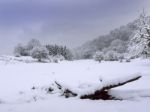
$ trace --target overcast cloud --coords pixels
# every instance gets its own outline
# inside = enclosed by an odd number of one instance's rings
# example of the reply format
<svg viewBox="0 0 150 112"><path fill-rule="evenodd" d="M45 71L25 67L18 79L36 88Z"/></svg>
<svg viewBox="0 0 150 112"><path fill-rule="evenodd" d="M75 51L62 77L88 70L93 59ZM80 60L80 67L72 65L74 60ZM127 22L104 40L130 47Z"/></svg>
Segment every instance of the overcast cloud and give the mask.
<svg viewBox="0 0 150 112"><path fill-rule="evenodd" d="M13 1L7 0L0 0L0 54L11 53L14 46L19 42L23 43L27 41L32 38L36 38L40 40L44 43L46 43L66 45L72 48L76 47L89 40L91 40L99 36L107 33L111 30L120 26L120 25L124 25L138 17L139 13L144 6L147 12L150 11L150 0L11 0Z"/></svg>

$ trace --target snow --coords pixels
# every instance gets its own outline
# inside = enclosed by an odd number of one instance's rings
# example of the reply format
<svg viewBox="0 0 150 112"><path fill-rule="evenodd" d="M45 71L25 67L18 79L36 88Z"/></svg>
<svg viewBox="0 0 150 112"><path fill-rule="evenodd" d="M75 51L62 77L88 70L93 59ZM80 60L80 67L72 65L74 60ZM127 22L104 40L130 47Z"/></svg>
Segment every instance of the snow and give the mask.
<svg viewBox="0 0 150 112"><path fill-rule="evenodd" d="M102 111L109 112L134 112L132 111L141 112L149 112L150 108L150 86L149 88L150 82L150 60L144 59L137 59L133 60L129 63L123 62L124 63L116 62L106 62L102 61L101 63L91 60L66 61L62 61L58 63L39 63L30 57L26 57L18 58L10 56L0 56L0 90L1 88L0 95L0 112L50 112L50 111L54 112L58 112L62 111L65 112L69 111L74 112L98 112ZM107 101L99 100L95 101L89 100L82 100L77 97L67 99L62 96L59 91L55 91L52 93L47 93L45 89L52 85L56 81L57 81L66 87L71 89L75 91L87 92L92 89L97 87L98 84L99 88L104 83L116 80L124 80L124 77L130 78L136 75L142 75L142 78L139 80L117 88L111 90L109 94L126 99L122 101ZM32 90L33 87L35 87L35 90ZM102 79L102 82L99 80Z"/></svg>

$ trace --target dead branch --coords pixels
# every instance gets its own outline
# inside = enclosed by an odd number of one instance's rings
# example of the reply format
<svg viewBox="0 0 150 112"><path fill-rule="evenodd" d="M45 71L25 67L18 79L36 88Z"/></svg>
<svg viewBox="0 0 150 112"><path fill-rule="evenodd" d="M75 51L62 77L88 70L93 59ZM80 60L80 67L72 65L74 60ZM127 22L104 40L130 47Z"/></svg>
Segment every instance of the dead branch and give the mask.
<svg viewBox="0 0 150 112"><path fill-rule="evenodd" d="M105 87L103 87L103 90L106 90L118 87L126 84L137 80L141 78L143 76L136 76L136 77L129 79L126 80L118 83L116 84L111 84Z"/></svg>
<svg viewBox="0 0 150 112"><path fill-rule="evenodd" d="M77 96L78 94L63 86L56 81L55 80L55 84L58 86L56 87L62 91L62 96L65 96L66 98L73 97Z"/></svg>

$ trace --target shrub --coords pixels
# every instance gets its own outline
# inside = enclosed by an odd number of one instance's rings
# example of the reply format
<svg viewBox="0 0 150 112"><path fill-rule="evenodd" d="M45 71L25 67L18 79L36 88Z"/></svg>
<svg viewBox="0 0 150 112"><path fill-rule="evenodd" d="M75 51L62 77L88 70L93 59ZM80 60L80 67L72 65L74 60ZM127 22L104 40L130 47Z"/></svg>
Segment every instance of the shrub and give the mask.
<svg viewBox="0 0 150 112"><path fill-rule="evenodd" d="M97 61L101 62L104 58L104 53L99 51L95 53L93 57L95 61Z"/></svg>

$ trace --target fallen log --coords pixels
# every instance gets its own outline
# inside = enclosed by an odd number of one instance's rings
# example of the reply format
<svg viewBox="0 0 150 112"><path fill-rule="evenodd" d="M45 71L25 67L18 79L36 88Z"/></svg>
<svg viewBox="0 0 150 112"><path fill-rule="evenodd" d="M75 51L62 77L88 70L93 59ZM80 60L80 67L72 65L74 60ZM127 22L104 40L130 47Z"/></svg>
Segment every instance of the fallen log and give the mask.
<svg viewBox="0 0 150 112"><path fill-rule="evenodd" d="M87 99L96 100L100 99L105 100L122 100L117 98L116 98L113 96L109 94L109 90L114 88L122 86L126 84L137 80L141 78L143 76L139 75L132 75L134 76L125 77L117 79L110 81L109 81L102 83L103 86L95 90L94 92L86 94L79 96L81 100L82 99ZM79 93L74 92L68 88L65 87L59 83L55 81L55 85L56 84L58 89L62 91L62 96L65 96L67 98L71 97L75 97L79 95Z"/></svg>

